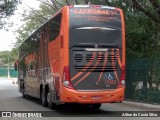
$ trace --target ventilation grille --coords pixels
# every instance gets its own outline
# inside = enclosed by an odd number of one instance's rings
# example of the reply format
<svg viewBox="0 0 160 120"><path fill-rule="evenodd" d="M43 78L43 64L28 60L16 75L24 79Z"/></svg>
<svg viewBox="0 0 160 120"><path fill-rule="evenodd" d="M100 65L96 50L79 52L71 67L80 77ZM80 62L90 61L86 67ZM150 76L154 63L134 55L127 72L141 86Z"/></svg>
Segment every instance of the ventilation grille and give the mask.
<svg viewBox="0 0 160 120"><path fill-rule="evenodd" d="M74 56L74 60L76 63L74 66L75 69L79 71L97 71L95 72L104 71L116 71L117 67L116 62L116 55L113 55L109 54L108 57L104 54L99 55L101 54L95 56L92 54L87 54L83 56L82 54L75 54ZM90 66L86 66L89 62L92 63ZM107 65L105 66L103 66L104 62L107 62ZM97 66L94 65L97 64Z"/></svg>
<svg viewBox="0 0 160 120"><path fill-rule="evenodd" d="M76 54L74 57L75 62L79 62L77 63L82 62L83 58L82 54Z"/></svg>
<svg viewBox="0 0 160 120"><path fill-rule="evenodd" d="M116 71L117 67L118 66L75 66L75 69L79 71L83 71L81 72L86 71L98 72L102 72L103 70L103 72L112 71Z"/></svg>

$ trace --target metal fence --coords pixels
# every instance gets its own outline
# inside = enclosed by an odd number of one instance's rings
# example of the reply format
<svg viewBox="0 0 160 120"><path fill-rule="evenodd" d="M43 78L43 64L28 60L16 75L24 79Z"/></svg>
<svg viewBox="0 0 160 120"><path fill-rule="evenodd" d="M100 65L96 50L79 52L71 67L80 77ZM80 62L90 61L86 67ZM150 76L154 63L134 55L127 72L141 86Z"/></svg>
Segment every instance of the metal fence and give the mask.
<svg viewBox="0 0 160 120"><path fill-rule="evenodd" d="M8 77L8 76L12 78L14 78L18 76L18 75L17 71L15 71L13 66L7 67L9 66L1 66L0 69L0 77Z"/></svg>
<svg viewBox="0 0 160 120"><path fill-rule="evenodd" d="M160 57L159 59L155 58L154 59L150 59L144 58L146 59L128 60L127 59L126 77L126 87L125 98L127 99L139 101L153 103L160 103Z"/></svg>

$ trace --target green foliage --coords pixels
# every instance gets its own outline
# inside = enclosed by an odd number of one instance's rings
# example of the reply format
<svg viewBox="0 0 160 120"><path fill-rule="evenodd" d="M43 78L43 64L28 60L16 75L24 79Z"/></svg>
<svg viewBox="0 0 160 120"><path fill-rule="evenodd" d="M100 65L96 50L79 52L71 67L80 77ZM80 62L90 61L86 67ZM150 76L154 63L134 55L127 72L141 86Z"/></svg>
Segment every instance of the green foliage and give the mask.
<svg viewBox="0 0 160 120"><path fill-rule="evenodd" d="M149 57L154 54L152 53L157 51L154 51L157 49L158 51L158 48L156 48L157 43L155 42L156 40L155 38L159 31L159 29L158 25L156 26L149 18L144 15L140 13L127 13L126 25L126 29L127 47L127 53L128 57L136 58L139 57Z"/></svg>
<svg viewBox="0 0 160 120"><path fill-rule="evenodd" d="M12 51L4 51L0 52L0 57L5 65L7 65L9 62L11 66L12 65L13 65L18 58L17 56L18 54L18 49L17 48L13 48Z"/></svg>
<svg viewBox="0 0 160 120"><path fill-rule="evenodd" d="M37 10L33 10L29 11L29 15L24 14L22 21L25 21L26 23L18 29L17 30L18 35L16 45L15 43L15 47L18 47L21 43L23 41L33 32L38 28L53 15L56 12L50 7L49 7L45 4L41 4L40 7L41 8Z"/></svg>
<svg viewBox="0 0 160 120"><path fill-rule="evenodd" d="M90 4L93 4L98 5L96 4L101 5L105 5L106 4L105 0L87 0L92 3Z"/></svg>
<svg viewBox="0 0 160 120"><path fill-rule="evenodd" d="M125 2L119 1L112 1L111 5L118 7L119 7L124 10L126 24L126 28L127 48L127 56L131 58L155 56L157 56L160 51L159 48L160 48L158 45L160 37L159 38L160 34L159 32L160 30L160 26L149 17L144 14L144 12L139 12L139 11L134 5L132 1L123 1ZM42 1L42 3L39 10L31 10L27 16L24 16L23 21L26 21L25 25L24 25L19 29L17 31L19 35L17 38L17 41L16 46L17 46L25 39L36 29L41 25L58 10L62 7L67 4L83 4L87 1L92 3L90 4L100 4L104 5L108 3L107 2L103 0L65 0L53 1L49 4L44 0L40 0L38 1ZM157 13L153 6L149 0L144 0L138 3L145 7L146 11L149 11L153 13L153 15L157 15Z"/></svg>
<svg viewBox="0 0 160 120"><path fill-rule="evenodd" d="M129 99L133 100L146 102L151 103L160 103L160 90L148 89L139 89L141 90L132 91L132 95L130 92L131 95ZM126 96L127 98L129 97L127 96Z"/></svg>
<svg viewBox="0 0 160 120"><path fill-rule="evenodd" d="M134 59L130 60L128 59L127 61L126 70L126 94L125 92L126 99L139 100L137 101L151 102L160 103L159 101L160 91L160 58L156 58L154 57L152 58Z"/></svg>
<svg viewBox="0 0 160 120"><path fill-rule="evenodd" d="M69 5L74 4L85 4L85 0L61 0L48 2L44 0L38 0L42 2L42 4L41 4L39 9L37 10L31 9L28 14L24 14L23 13L23 17L22 21L25 21L25 24L18 29L17 30L18 35L17 40L16 44L15 42L15 47L18 47L21 43L23 41L34 31L38 28L53 15L54 15L54 13L61 9L64 5L71 4ZM100 2L96 0L92 0L93 4L103 4L102 0L100 0ZM26 13L26 11L24 12Z"/></svg>
<svg viewBox="0 0 160 120"><path fill-rule="evenodd" d="M139 11L133 3L132 1L112 1L110 4L114 6L119 7L124 11L126 24L126 28L127 48L127 56L131 58L144 57L152 56L156 56L159 52L159 46L157 46L160 36L160 32L159 34L160 29L159 24L158 24L151 19L143 12L139 12ZM38 0L42 2L42 3L39 10L31 10L28 15L24 16L23 21L27 22L20 28L17 31L19 35L17 38L17 42L15 46L17 46L25 39L35 30L41 25L49 18L58 10L62 8L64 5L71 4L84 4L87 2L91 2L91 4L98 4L105 5L107 4L107 0L57 0L49 2L48 2L44 0ZM157 13L153 6L149 0L143 0L138 2L143 6L144 6L146 11L150 11L153 15L157 15Z"/></svg>
<svg viewBox="0 0 160 120"><path fill-rule="evenodd" d="M5 18L9 17L10 16L14 14L12 13L16 10L16 6L20 3L20 0L2 0L0 3L0 28L1 30L6 23L4 19Z"/></svg>
<svg viewBox="0 0 160 120"><path fill-rule="evenodd" d="M153 90L148 90L147 93L148 98L147 96L148 103L149 102L150 102L154 103L152 102L156 103L160 103L160 90L156 90L152 89Z"/></svg>
<svg viewBox="0 0 160 120"><path fill-rule="evenodd" d="M137 9L136 4L135 4L131 1L126 1L122 2L118 1L114 1L111 3L115 6L119 7L124 11L126 27L126 33L127 51L127 58L138 58L151 57L155 57L159 54L160 50L159 51L160 45L159 47L160 36L159 38L160 30L160 24L159 24L151 17L145 14L147 13L144 12L149 11L153 16L155 15L156 17L157 13L154 9L154 7L149 0L143 0L138 2L146 9L143 11L139 11L139 9Z"/></svg>

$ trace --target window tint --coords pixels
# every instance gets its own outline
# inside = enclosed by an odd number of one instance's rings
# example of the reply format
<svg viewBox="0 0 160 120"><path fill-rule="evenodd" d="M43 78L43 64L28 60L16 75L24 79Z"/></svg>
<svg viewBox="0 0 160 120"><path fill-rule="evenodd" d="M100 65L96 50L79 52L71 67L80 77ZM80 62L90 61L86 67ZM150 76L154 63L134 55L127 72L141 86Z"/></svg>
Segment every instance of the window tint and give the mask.
<svg viewBox="0 0 160 120"><path fill-rule="evenodd" d="M25 55L27 55L34 51L38 49L39 45L39 38L36 36L32 35L32 36L27 39L27 40L22 43L19 49L19 54L20 58Z"/></svg>
<svg viewBox="0 0 160 120"><path fill-rule="evenodd" d="M51 41L55 40L55 39L59 34L60 30L61 20L62 14L58 14L57 16L52 19L51 20L49 24L50 28L50 33L49 40Z"/></svg>

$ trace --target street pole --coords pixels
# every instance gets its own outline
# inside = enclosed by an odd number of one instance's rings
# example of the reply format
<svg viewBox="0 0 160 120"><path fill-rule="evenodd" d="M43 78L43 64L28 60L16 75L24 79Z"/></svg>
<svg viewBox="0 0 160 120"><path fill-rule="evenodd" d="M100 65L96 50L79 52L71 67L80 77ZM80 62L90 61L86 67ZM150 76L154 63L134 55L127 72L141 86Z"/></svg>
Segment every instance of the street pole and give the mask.
<svg viewBox="0 0 160 120"><path fill-rule="evenodd" d="M9 50L8 52L8 78L10 78L10 71L9 58Z"/></svg>

